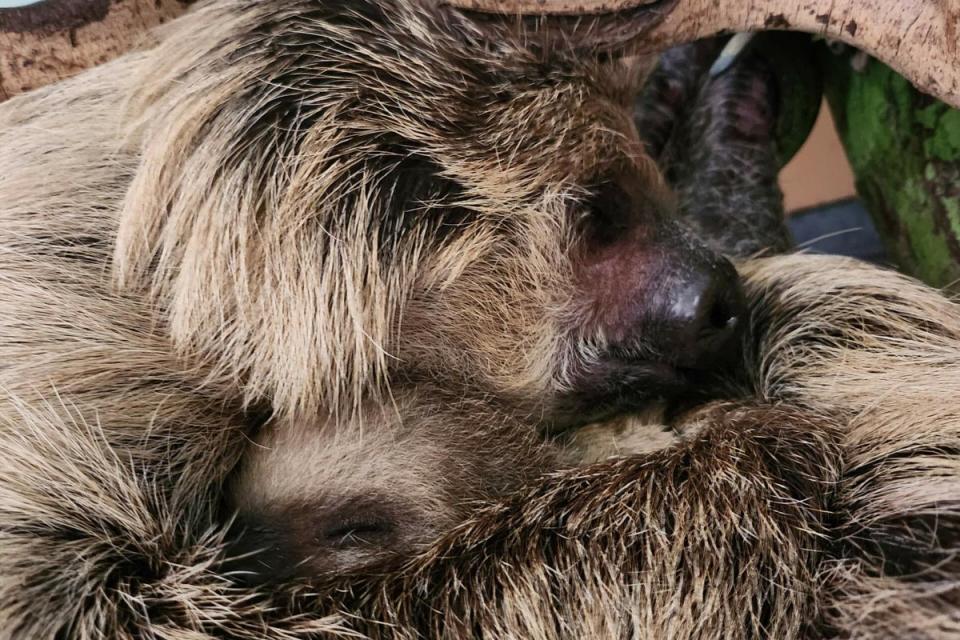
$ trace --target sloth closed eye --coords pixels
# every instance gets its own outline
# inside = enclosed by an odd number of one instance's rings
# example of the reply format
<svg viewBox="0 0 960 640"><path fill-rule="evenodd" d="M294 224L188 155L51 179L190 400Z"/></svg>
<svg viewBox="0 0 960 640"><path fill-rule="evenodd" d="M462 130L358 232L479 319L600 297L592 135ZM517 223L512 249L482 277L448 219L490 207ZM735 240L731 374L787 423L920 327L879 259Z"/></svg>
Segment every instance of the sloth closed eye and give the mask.
<svg viewBox="0 0 960 640"><path fill-rule="evenodd" d="M373 515L360 514L351 516L325 529L321 536L324 542L334 547L345 547L383 545L396 533L397 525L393 521Z"/></svg>

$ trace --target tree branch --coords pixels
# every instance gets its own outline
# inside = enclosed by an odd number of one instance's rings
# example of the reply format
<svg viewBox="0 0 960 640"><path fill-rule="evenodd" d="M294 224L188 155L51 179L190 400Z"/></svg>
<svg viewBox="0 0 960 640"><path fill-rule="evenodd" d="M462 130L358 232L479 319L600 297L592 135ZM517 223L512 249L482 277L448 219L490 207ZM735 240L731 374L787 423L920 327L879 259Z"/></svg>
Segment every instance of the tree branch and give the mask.
<svg viewBox="0 0 960 640"><path fill-rule="evenodd" d="M48 0L14 9L0 9L0 100L60 80L120 55L144 42L148 30L182 13L192 0Z"/></svg>
<svg viewBox="0 0 960 640"><path fill-rule="evenodd" d="M591 16L594 22L620 23L616 33L628 31L622 24L626 20L636 23L634 44L644 51L661 51L675 45L723 32L779 29L809 32L844 41L875 56L909 79L920 90L935 96L956 107L960 107L960 5L953 0L770 0L763 2L746 2L742 0L444 0L454 7L512 18L518 16L551 16L558 21L570 20L574 16ZM609 29L596 29L596 33L614 33ZM624 43L610 41L610 47Z"/></svg>

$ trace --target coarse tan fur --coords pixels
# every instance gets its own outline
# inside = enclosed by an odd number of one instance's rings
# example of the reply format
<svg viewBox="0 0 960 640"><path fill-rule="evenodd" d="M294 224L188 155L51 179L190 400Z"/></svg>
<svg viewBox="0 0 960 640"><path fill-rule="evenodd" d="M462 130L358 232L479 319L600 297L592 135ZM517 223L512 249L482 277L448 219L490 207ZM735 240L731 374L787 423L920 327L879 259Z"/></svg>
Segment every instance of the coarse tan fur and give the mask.
<svg viewBox="0 0 960 640"><path fill-rule="evenodd" d="M5 637L285 638L360 633L373 637L504 638L655 637L659 638L950 637L959 631L960 569L955 558L960 526L960 411L953 400L960 375L960 309L938 293L901 276L846 259L794 256L758 260L744 266L753 312L754 342L740 400L703 407L673 426L691 435L659 452L624 456L547 476L509 499L481 511L407 566L380 577L341 577L331 585L240 587L216 568L224 534L210 508L211 483L232 461L228 435L216 446L217 425L209 419L141 433L134 448L126 421L106 413L97 423L85 422L54 396L46 403L8 393L0 447L0 628Z"/></svg>
<svg viewBox="0 0 960 640"><path fill-rule="evenodd" d="M348 414L403 381L458 386L497 398L538 421L562 395L575 392L577 374L596 365L611 344L593 284L578 283L576 257L590 219L590 190L613 179L626 179L643 197L637 205L650 236L675 235L669 217L672 200L633 123L632 102L650 61L632 56L599 61L508 39L492 44L464 17L415 0L341 2L212 0L167 26L152 46L67 81L8 102L0 112L2 195L0 245L24 258L62 257L80 279L137 301L155 331L220 400L266 414ZM620 350L657 358L656 345L641 340ZM679 238L677 250L689 256L699 251L690 238Z"/></svg>
<svg viewBox="0 0 960 640"><path fill-rule="evenodd" d="M663 402L647 402L640 413L620 406L618 415L574 432L559 443L544 439L494 397L467 399L455 384L455 392L423 383L413 389L395 386L391 403L367 402L359 417L319 420L307 416L275 422L258 430L225 492L228 506L236 510L237 540L231 545L229 568L250 583L373 570L377 564L411 556L481 503L510 493L535 473L608 457L610 444L637 453L656 450L673 443L677 435L657 421L666 408ZM695 101L685 105L684 114L656 108L673 94L659 89L675 80L696 85L706 77L707 65L673 64L669 55L658 66L645 89L641 114L658 113L657 127L643 126L644 139L650 141L652 131L674 138L666 148L696 140L705 152L689 149L669 162L685 171L684 179L673 181L681 190L681 211L697 218L729 219L732 232L712 236L708 240L737 256L743 247L777 248L786 238L777 182L762 178L775 173L776 165L771 139L773 120L766 115L771 95L755 60L739 62L721 79L706 82ZM741 163L750 171L714 171L726 161ZM752 114L749 138L736 127L744 114ZM700 212L703 194L713 195L711 212ZM712 385L699 384L689 386L709 398ZM695 54L704 47L696 43L683 49ZM653 157L664 157L649 144Z"/></svg>
<svg viewBox="0 0 960 640"><path fill-rule="evenodd" d="M572 372L586 372L606 348L600 310L579 291L574 271L591 189L615 175L640 193L638 234L656 235L671 225L668 193L633 124L632 104L647 62L620 58L603 61L570 57L568 50L508 40L492 45L463 17L414 0L343 2L214 0L167 26L149 47L60 84L9 101L0 108L0 295L0 419L14 426L23 407L62 424L109 425L111 455L142 471L153 498L180 507L186 519L235 505L253 522L286 512L273 499L289 499L314 516L299 527L311 551L317 529L334 570L365 563L344 522L392 532L379 548L405 552L465 515L471 503L506 493L550 464L532 440L557 394L572 390ZM251 453L230 481L244 495L224 497L223 487L252 437L254 452L299 445L298 433L317 451L323 443L341 454L336 463L302 471L273 454L290 477L271 476L269 487L243 481L258 457ZM377 496L377 518L349 506L363 493ZM707 250L679 234L679 258ZM284 483L299 477L316 485L294 497ZM620 356L650 349L643 334L636 344L619 345ZM470 422L452 419L477 404L487 407ZM378 474L338 473L358 460ZM287 534L258 524L265 545ZM397 443L420 448L407 459L395 453ZM435 474L411 480L416 467Z"/></svg>
<svg viewBox="0 0 960 640"><path fill-rule="evenodd" d="M540 398L564 386L568 368L590 355L587 341L565 340L563 320L571 313L570 207L615 166L628 165L651 194L663 190L655 165L643 151L628 105L642 75L635 64L554 63L509 40L494 49L469 24L413 1L364 2L248 2L225 0L209 3L175 25L147 57L127 59L102 73L150 79L125 92L126 102L104 116L112 123L129 112L124 148L136 148L136 173L125 186L117 223L114 276L121 289L143 292L162 309L175 347L209 361L213 374L237 380L248 403L268 401L278 412L339 412L353 408L365 394L382 392L387 376L422 378L458 370L470 386L521 398Z"/></svg>
<svg viewBox="0 0 960 640"><path fill-rule="evenodd" d="M56 86L8 102L0 110L0 616L0 638L289 638L321 633L403 637L762 636L845 633L891 637L947 634L953 619L952 428L943 392L956 365L956 310L949 302L907 280L852 263L794 257L746 265L757 323L745 381L725 380L720 390L736 404L711 406L671 425L684 441L661 450L531 480L551 459L532 432L542 411L603 348L604 338L575 292L576 210L605 176L628 173L658 212L669 201L628 110L642 71L626 60L577 60L519 41L488 42L457 16L413 2L220 1L209 2L159 35L157 45ZM224 521L224 488L254 472L259 460L301 469L317 493L298 493L290 477L238 491L259 506L310 500L294 517L338 511L332 521L295 523L293 534L328 541L327 565L264 587L244 586ZM431 536L470 519L405 567L383 564L375 580L350 532L384 534L365 512L358 528L340 508L356 493L413 520L391 544L403 556L420 547L407 533ZM627 455L632 439L597 425Z"/></svg>

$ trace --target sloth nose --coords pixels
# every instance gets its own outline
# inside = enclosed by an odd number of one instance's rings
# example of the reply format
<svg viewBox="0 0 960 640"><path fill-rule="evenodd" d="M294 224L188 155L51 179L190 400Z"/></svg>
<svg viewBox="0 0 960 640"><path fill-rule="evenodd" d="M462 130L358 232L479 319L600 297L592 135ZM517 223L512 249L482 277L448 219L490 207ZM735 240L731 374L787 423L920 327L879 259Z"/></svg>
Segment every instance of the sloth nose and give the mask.
<svg viewBox="0 0 960 640"><path fill-rule="evenodd" d="M738 274L728 261L720 259L707 262L673 279L654 293L653 308L662 310L660 318L655 321L661 331L654 331L664 358L681 368L701 370L717 369L729 362L737 354L738 338L745 323L746 313L745 298Z"/></svg>
<svg viewBox="0 0 960 640"><path fill-rule="evenodd" d="M726 372L737 364L749 313L738 273L730 262L695 242L677 242L675 238L654 249L630 241L611 247L613 252L581 267L585 277L582 293L594 302L594 317L606 345L590 362L571 372L569 389L557 397L551 409L550 428L560 429L647 406L652 399L678 399L698 392L709 374Z"/></svg>

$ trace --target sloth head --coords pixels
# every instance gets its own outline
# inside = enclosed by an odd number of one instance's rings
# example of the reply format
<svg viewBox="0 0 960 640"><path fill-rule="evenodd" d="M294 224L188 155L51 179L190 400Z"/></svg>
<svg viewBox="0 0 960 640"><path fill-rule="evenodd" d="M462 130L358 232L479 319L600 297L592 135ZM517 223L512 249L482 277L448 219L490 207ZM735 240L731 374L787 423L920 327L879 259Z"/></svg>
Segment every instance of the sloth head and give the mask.
<svg viewBox="0 0 960 640"><path fill-rule="evenodd" d="M285 417L352 409L396 381L466 389L509 401L529 414L558 422L683 389L690 374L722 362L741 323L742 298L735 270L673 222L674 205L633 124L632 101L648 63L628 58L582 59L560 45L505 38L492 43L465 16L409 0L218 2L208 3L170 29L159 46L144 55L132 101L137 117L124 126L142 155L120 217L115 266L119 286L148 293L165 315L174 341L184 353L203 356L226 379L238 381L248 401L269 403Z"/></svg>
<svg viewBox="0 0 960 640"><path fill-rule="evenodd" d="M229 512L235 513L233 545L228 549L226 567L241 581L256 582L356 572L409 556L463 519L478 504L517 489L524 481L552 466L552 451L525 425L497 411L486 402L444 397L438 390L422 389L398 393L390 405L367 403L349 420L286 419L266 426L256 434L227 488Z"/></svg>

